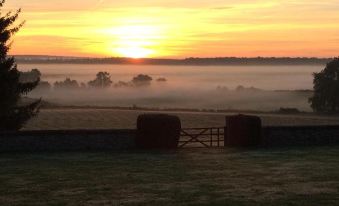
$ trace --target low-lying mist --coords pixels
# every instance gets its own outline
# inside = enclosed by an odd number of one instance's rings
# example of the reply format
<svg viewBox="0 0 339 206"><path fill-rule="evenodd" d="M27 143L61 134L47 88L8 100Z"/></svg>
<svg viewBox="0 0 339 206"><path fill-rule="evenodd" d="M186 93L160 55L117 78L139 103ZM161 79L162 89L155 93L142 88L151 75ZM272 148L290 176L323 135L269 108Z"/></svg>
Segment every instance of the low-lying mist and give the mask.
<svg viewBox="0 0 339 206"><path fill-rule="evenodd" d="M217 90L201 89L175 88L161 84L156 84L146 87L117 88L101 89L79 89L75 90L69 89L62 89L47 91L35 91L29 96L35 98L43 97L43 100L53 103L64 105L81 106L102 106L109 107L113 106L128 107L132 106L153 108L172 108L214 109L247 110L272 111L277 110L282 107L295 108L304 111L311 111L310 107L308 103L308 98L313 94L309 91L267 91L261 90L255 91Z"/></svg>
<svg viewBox="0 0 339 206"><path fill-rule="evenodd" d="M312 95L312 73L321 70L322 66L218 66L157 66L103 65L81 65L47 64L35 66L40 72L42 82L41 87L30 93L28 97L41 98L48 102L62 105L73 106L140 107L168 109L203 109L226 110L243 110L274 111L280 108L295 108L301 111L311 111L308 100ZM102 81L101 76L97 76L100 71L107 71L112 82ZM25 71L30 71L33 65L18 65ZM137 74L145 74L140 76Z"/></svg>

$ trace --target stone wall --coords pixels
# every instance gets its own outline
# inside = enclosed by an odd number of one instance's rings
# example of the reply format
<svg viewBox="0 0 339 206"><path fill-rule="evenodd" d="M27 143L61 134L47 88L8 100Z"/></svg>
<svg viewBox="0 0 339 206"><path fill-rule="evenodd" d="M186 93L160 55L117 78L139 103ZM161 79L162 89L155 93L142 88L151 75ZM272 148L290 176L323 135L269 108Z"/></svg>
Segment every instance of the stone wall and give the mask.
<svg viewBox="0 0 339 206"><path fill-rule="evenodd" d="M263 145L267 147L292 146L299 146L328 145L339 144L339 126L281 126L277 127L263 127Z"/></svg>
<svg viewBox="0 0 339 206"><path fill-rule="evenodd" d="M135 142L136 130L72 130L70 131L31 131L9 132L0 133L0 152L21 152L62 151L109 151L116 150L135 149Z"/></svg>
<svg viewBox="0 0 339 206"><path fill-rule="evenodd" d="M135 142L137 130L79 130L59 131L31 131L9 132L4 132L0 133L0 153L7 152L48 152L71 151L108 151L131 150L136 149L136 145ZM330 145L339 144L339 126L279 126L275 127L263 127L262 132L262 145L266 147L303 146L309 146Z"/></svg>

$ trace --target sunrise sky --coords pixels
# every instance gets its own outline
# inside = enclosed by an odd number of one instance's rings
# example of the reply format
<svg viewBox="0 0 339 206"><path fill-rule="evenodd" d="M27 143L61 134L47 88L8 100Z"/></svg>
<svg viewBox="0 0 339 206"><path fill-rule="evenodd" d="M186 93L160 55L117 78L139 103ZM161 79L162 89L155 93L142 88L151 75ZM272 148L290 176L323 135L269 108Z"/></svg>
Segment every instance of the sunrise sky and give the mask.
<svg viewBox="0 0 339 206"><path fill-rule="evenodd" d="M79 0L7 0L6 9L22 8L21 20L27 20L25 27L16 35L11 54L21 54L104 57L113 56L142 57L167 57L172 58L230 56L304 56L331 57L339 55L339 0L210 0Z"/></svg>

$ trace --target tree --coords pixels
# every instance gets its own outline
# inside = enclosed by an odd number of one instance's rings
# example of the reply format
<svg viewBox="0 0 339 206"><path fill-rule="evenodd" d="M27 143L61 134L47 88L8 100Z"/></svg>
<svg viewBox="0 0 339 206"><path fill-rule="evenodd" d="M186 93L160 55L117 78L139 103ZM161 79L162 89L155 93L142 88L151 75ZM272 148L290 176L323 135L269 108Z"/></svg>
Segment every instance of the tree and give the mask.
<svg viewBox="0 0 339 206"><path fill-rule="evenodd" d="M155 81L160 82L167 82L167 79L162 77L160 78L159 78Z"/></svg>
<svg viewBox="0 0 339 206"><path fill-rule="evenodd" d="M76 80L72 80L69 78L67 78L63 81L58 82L60 81L58 81L54 83L54 88L57 89L79 89L80 87L77 81Z"/></svg>
<svg viewBox="0 0 339 206"><path fill-rule="evenodd" d="M23 95L26 95L38 85L40 78L33 82L20 82L20 73L17 68L17 65L14 58L7 55L11 45L10 41L12 36L23 26L24 22L17 25L15 24L21 11L20 9L15 12L9 12L4 15L1 10L6 0L0 0L0 130L18 130L32 117L38 113L41 100L34 101L30 101L26 103L19 103Z"/></svg>
<svg viewBox="0 0 339 206"><path fill-rule="evenodd" d="M237 92L241 92L245 91L245 87L241 85L239 85L239 87L238 85L236 89L235 89Z"/></svg>
<svg viewBox="0 0 339 206"><path fill-rule="evenodd" d="M139 75L133 78L132 81L133 85L138 86L136 87L143 86L148 86L150 85L152 80L153 80L152 77L148 76L150 75L139 74Z"/></svg>
<svg viewBox="0 0 339 206"><path fill-rule="evenodd" d="M51 86L52 87L50 83L47 81L40 81L38 85L35 89L34 91L47 91L51 90Z"/></svg>
<svg viewBox="0 0 339 206"><path fill-rule="evenodd" d="M309 100L314 111L319 112L339 112L339 58L336 58L330 62L326 65L325 69L318 73L314 73L314 81L313 79L314 87L314 95Z"/></svg>
<svg viewBox="0 0 339 206"><path fill-rule="evenodd" d="M132 86L130 82L119 81L118 83L114 84L114 87L117 88L122 88L131 87Z"/></svg>
<svg viewBox="0 0 339 206"><path fill-rule="evenodd" d="M80 84L80 88L83 89L87 89L87 85L85 83L81 82Z"/></svg>
<svg viewBox="0 0 339 206"><path fill-rule="evenodd" d="M37 69L32 69L31 71L25 72L20 72L20 76L19 81L23 83L28 82L34 82L38 79L41 78L41 72Z"/></svg>
<svg viewBox="0 0 339 206"><path fill-rule="evenodd" d="M93 81L88 82L88 84L90 87L99 88L105 88L110 87L113 82L111 81L111 77L109 73L107 72L99 72L98 74L97 72L96 79L92 80Z"/></svg>

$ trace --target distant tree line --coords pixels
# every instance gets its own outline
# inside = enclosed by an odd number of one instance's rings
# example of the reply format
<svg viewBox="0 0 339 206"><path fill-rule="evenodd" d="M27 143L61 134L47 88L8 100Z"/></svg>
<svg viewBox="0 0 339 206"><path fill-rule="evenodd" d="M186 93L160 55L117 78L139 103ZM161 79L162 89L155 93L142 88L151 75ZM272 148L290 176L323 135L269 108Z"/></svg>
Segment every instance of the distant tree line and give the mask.
<svg viewBox="0 0 339 206"><path fill-rule="evenodd" d="M192 58L194 57L183 59L163 59L143 58L136 61L132 58L122 58L118 57L110 58L87 58L65 57L41 56L18 56L19 62L22 63L59 63L82 64L133 64L156 65L323 65L334 59L332 58L310 58L302 57L298 58L284 57L276 58L278 57L257 57L251 58L227 57L205 58Z"/></svg>
<svg viewBox="0 0 339 206"><path fill-rule="evenodd" d="M264 90L251 86L252 87L247 87L240 85L238 85L234 90L234 91L239 92L255 92L262 91ZM219 86L215 89L217 89L217 91L230 91L230 89L228 87L224 86Z"/></svg>
<svg viewBox="0 0 339 206"><path fill-rule="evenodd" d="M65 80L60 81L56 81L53 86L49 82L45 81L40 81L36 88L36 91L47 90L54 88L55 90L66 89L85 89L89 88L103 89L112 87L116 88L131 87L143 87L150 86L153 78L148 75L144 74L140 74L134 77L129 82L119 81L115 84L111 79L111 75L107 72L97 72L95 79L92 80L86 83L88 84L82 82L80 83L76 80L70 78L66 78ZM33 69L28 72L20 72L20 82L29 82L34 81L41 78L41 72L37 69ZM155 80L158 82L166 82L168 79L162 77Z"/></svg>

